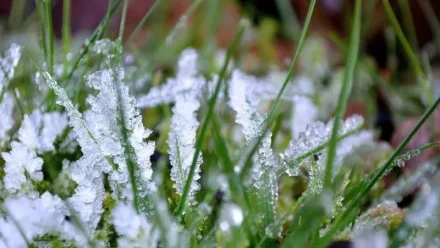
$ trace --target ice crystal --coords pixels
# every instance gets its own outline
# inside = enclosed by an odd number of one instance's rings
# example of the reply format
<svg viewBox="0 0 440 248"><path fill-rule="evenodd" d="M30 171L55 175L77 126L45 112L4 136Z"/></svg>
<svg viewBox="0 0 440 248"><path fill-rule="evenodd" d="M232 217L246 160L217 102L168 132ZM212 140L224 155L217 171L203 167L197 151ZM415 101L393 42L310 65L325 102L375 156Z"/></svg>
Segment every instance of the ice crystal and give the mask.
<svg viewBox="0 0 440 248"><path fill-rule="evenodd" d="M27 146L28 149L35 150L39 153L42 153L55 150L53 144L55 140L58 136L62 134L68 123L66 114L61 113L57 112L45 113L42 114L39 110L36 110L31 113L24 116L24 119L18 132L20 142Z"/></svg>
<svg viewBox="0 0 440 248"><path fill-rule="evenodd" d="M25 145L19 142L13 141L11 144L11 150L9 153L3 152L2 156L5 161L5 171L4 184L5 188L10 194L19 195L27 193L31 195L36 195L39 194L35 192L31 180L37 181L41 181L43 179L43 175L42 170L43 160L36 155L35 151L31 150ZM26 175L28 175L28 179Z"/></svg>
<svg viewBox="0 0 440 248"><path fill-rule="evenodd" d="M159 242L159 234L157 230L146 220L145 216L138 214L132 206L119 203L112 211L113 222L115 229L119 236L117 241L118 243L118 247L147 247L157 247Z"/></svg>
<svg viewBox="0 0 440 248"><path fill-rule="evenodd" d="M298 175L298 166L300 162L318 149L323 147L329 140L331 135L333 124L333 120L325 124L322 122L315 122L307 126L306 130L298 135L298 137L290 142L288 147L281 155L282 161L286 167L286 171L289 175L294 176ZM345 120L341 127L339 134L340 137L347 135L355 131L361 127L363 123L363 118L358 115L354 115Z"/></svg>
<svg viewBox="0 0 440 248"><path fill-rule="evenodd" d="M318 115L318 110L310 98L301 96L294 98L293 106L292 129L292 136L297 138L300 133L305 131L308 125L309 125L315 121Z"/></svg>

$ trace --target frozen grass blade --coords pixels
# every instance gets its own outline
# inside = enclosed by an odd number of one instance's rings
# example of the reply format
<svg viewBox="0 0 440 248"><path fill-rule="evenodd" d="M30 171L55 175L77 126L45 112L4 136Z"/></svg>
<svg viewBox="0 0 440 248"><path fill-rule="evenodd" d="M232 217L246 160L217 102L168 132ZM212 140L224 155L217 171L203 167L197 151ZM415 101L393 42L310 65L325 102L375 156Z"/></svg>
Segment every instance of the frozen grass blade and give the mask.
<svg viewBox="0 0 440 248"><path fill-rule="evenodd" d="M340 126L342 122L347 105L352 86L353 77L357 62L358 55L359 51L360 35L361 25L361 8L362 0L356 0L354 12L354 20L352 29L351 34L351 39L347 57L347 64L345 68L343 83L339 96L335 114L334 121L331 138L330 137L328 152L324 181L324 188L330 188L332 183L333 167L334 160L336 153L337 144L338 140L338 135L340 130Z"/></svg>
<svg viewBox="0 0 440 248"><path fill-rule="evenodd" d="M233 39L227 51L227 55L224 62L223 66L217 81L215 91L213 95L210 99L208 105L208 110L207 114L204 119L201 126L201 130L199 136L196 141L196 150L195 150L189 174L180 200L175 212L178 217L181 217L183 213L187 203L187 199L189 194L190 187L192 183L197 163L202 146L204 138L207 132L208 127L214 113L215 106L220 90L222 83L226 76L228 66L233 55L243 34L245 29L249 24L247 20L242 20L240 22Z"/></svg>

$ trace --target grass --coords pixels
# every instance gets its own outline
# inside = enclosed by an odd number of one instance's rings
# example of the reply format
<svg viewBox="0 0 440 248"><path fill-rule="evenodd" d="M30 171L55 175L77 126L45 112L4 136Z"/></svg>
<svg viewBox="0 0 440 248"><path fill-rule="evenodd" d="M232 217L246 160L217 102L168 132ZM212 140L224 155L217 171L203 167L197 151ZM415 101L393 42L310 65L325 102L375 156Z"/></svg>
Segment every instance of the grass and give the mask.
<svg viewBox="0 0 440 248"><path fill-rule="evenodd" d="M176 239L181 246L198 247L218 246L227 247L247 246L252 247L326 247L334 240L358 238L351 231L357 224L359 215L377 206L369 206L385 191L384 178L400 161L409 159L440 144L434 137L429 137L430 143L420 145L417 149L405 152L406 147L436 110L440 100L431 93L432 85L421 64L415 29L409 1L399 1L399 7L404 19L402 27L388 0L376 1L365 9L362 0L355 0L349 39L333 34L332 38L345 58L342 63L343 75L338 94L329 99L336 104L331 113L323 113L334 120L330 137L319 144L312 145L288 164L284 164L282 159L274 159L276 164L264 169L261 178L266 186L262 188L255 187L251 174L257 158L265 158L260 149L264 138L272 131L272 150L277 158L278 152L284 150L289 142L300 142L301 136L295 137L291 134L289 120L291 104L283 98L291 86L297 86L297 76L303 73L300 66L302 56L314 56L303 52L313 36L309 35L317 0L310 0L304 23L300 26L295 12L290 12L288 1L276 0L286 26L290 42L297 44L289 68L280 84L280 89L262 108L264 121L254 130L258 135L246 145L242 134L236 135L237 126L234 114L229 111L227 99L232 70L249 63L243 55L256 31L247 19L243 19L234 27L229 27L234 33L220 65L215 66L217 43L214 37L200 38L198 33L215 35L224 16L213 15L224 3L198 0L191 3L172 28L161 30L164 35L145 39L152 44L138 44L135 39L149 21L149 27L157 25L160 29L164 27L166 9L172 7L172 1L157 0L132 31L126 29L130 0L113 1L103 19L78 52L72 46L78 42L69 27L76 17L70 15L72 6L71 0L64 0L62 34L62 41L56 40L53 27L51 0L36 1L35 17L38 21L40 59L36 59L25 47L27 55L22 59L12 82L5 79L5 88L0 94L0 107L6 94L12 93L17 103L16 115L20 112L23 117L36 109L43 111L66 111L54 105L60 98L60 88L65 89L68 101L63 103L66 109L88 109L87 94L94 94L94 90L85 87L84 76L99 70L111 69L115 78L118 66L126 69L124 82L113 79L113 85L117 91L115 125L123 152L117 156L104 155L112 170L118 170L121 160L126 165L132 205L138 215L156 229L164 247L171 247ZM382 6L411 66L421 83L414 86L422 88L425 112L397 148L382 151L377 141L373 141L375 152L350 150L350 154L362 158L353 166L336 163L341 143L358 134L360 127L341 135L343 120L351 101L353 89L363 86L359 71L364 68L376 83L368 89L368 113L378 112L373 104L378 94L369 94L379 86L392 95L394 86L386 79L380 77L376 67L362 63L366 57L362 40L372 22L371 17L363 15L364 11L371 13L376 3ZM154 131L147 140L157 142L156 150L162 153L157 162L152 162L157 190L141 196L140 166L130 139L135 131L128 126L130 115L122 96L121 86L129 85L130 94L137 96L149 91L173 77L175 70L175 60L171 66L164 61L171 60L186 46L201 48L201 74L207 78L214 77L212 96L202 95L206 99L197 117L202 122L194 141L195 152L184 158L184 153L178 149L179 159L191 160L191 165L181 195L176 194L172 187L166 141L170 130L171 106L167 103L153 111L143 112L146 126ZM98 231L106 233L105 238L90 232L70 201L64 201L73 224L85 238L88 246L93 247L101 242L109 244L124 236L118 236L112 219L101 216L100 223L112 232L98 226ZM404 215L397 225L373 226L388 231L391 247L400 247L412 238L399 239L398 230L424 234L422 226L408 226ZM22 226L10 209L4 208L3 202L16 197L0 187L0 211L13 222L28 247L35 245L35 239L28 239L25 233L27 226ZM330 90L331 79L316 79L313 83L315 90L310 98L320 111L326 111L324 92ZM201 181L202 188L196 195L197 206L191 206L188 201L199 158L203 154ZM34 73L39 71L52 90L30 93L36 99L23 99L21 91L34 92ZM93 54L92 49L99 39L115 38L115 50L106 55ZM79 115L80 125L87 133L88 137L102 154L109 153L102 141L98 140L83 116ZM16 1L13 9L19 11L10 16L8 25L18 28L23 15L23 1ZM53 152L44 154L45 166L53 166L62 154L58 145ZM18 123L9 130L10 138L0 150L9 152L11 140L18 141ZM109 31L112 17L120 13L119 31L112 37ZM439 25L425 2L423 8L433 28ZM223 216L222 211L228 204L239 208L238 212ZM105 196L114 201L109 183L104 182ZM287 168L298 168L298 176L292 177L285 176ZM77 145L71 155L79 158L85 153ZM404 104L410 105L411 95L398 95ZM123 61L131 50L135 52L133 63ZM143 87L139 88L134 83L146 75L152 76L144 80ZM62 75L55 75L55 68L62 63L64 67ZM430 180L436 176L430 175L423 180L429 185L436 185ZM274 44L272 34L263 44ZM0 169L6 170L6 161L0 160ZM322 185L318 193L313 190L314 184ZM71 131L68 127L62 134L65 139ZM135 236L141 240L143 234L153 236L152 231ZM250 94L259 86L253 86L245 94ZM340 236L349 229L350 237ZM112 215L113 205L105 210ZM370 122L376 117L368 115L366 119ZM6 74L6 68L0 63L1 71ZM328 72L326 77L334 77L333 72ZM199 21L206 17L210 19L204 23ZM193 16L196 22L186 22ZM419 211L414 206L407 211ZM368 152L368 157L363 157L362 152ZM325 152L328 159L322 161ZM378 159L367 160L377 155ZM434 212L433 220L439 216ZM432 228L437 223L429 223Z"/></svg>

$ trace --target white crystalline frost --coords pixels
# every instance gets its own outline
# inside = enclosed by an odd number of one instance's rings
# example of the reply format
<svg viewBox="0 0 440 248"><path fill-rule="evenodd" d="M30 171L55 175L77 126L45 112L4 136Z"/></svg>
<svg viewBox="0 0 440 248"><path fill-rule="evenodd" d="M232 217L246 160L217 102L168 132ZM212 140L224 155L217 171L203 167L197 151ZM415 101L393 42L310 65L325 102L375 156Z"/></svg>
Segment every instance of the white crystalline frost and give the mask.
<svg viewBox="0 0 440 248"><path fill-rule="evenodd" d="M58 196L54 196L46 192L39 198L33 199L23 196L16 198L9 198L5 200L4 207L8 216L4 218L0 217L0 247L28 247L25 241L31 241L35 238L46 234L55 235L59 235L61 239L70 240L75 240L77 245L81 247L85 247L87 241L84 235L70 222L66 220L65 216L67 212L62 201ZM18 228L22 230L26 240L22 236Z"/></svg>
<svg viewBox="0 0 440 248"><path fill-rule="evenodd" d="M198 72L197 65L198 57L197 52L193 49L188 49L183 51L178 62L176 77L167 80L166 84L152 88L148 94L139 98L138 101L138 108L144 108L153 107L162 104L168 104L176 101L176 96L188 93L190 94L194 94L199 98L206 83L206 81Z"/></svg>
<svg viewBox="0 0 440 248"><path fill-rule="evenodd" d="M11 44L7 51L6 50L4 58L0 57L0 94L7 86L9 82L13 77L14 76L15 68L16 67L21 56L21 48L19 45L15 44Z"/></svg>
<svg viewBox="0 0 440 248"><path fill-rule="evenodd" d="M167 84L170 91L175 93L170 100L176 102L172 110L173 114L171 121L171 130L167 142L169 146L170 161L172 166L171 173L171 178L174 182L173 186L178 194L182 195L191 167L195 152L196 133L199 125L197 118L197 112L200 107L200 103L198 99L202 89L206 82L203 77L198 75L197 66L197 61L198 57L195 50L190 49L183 52L178 63L178 70L176 78L170 80ZM202 163L202 157L199 153L196 164L195 173L191 183L188 198L189 205L195 205L195 193L201 188L197 181L200 177L200 166Z"/></svg>
<svg viewBox="0 0 440 248"><path fill-rule="evenodd" d="M61 135L64 130L67 126L68 122L67 115L57 112L46 113L42 113L38 110L34 110L32 113L24 116L24 119L18 132L20 142L27 146L30 150L35 150L39 153L42 153L54 150L53 144L56 138Z"/></svg>
<svg viewBox="0 0 440 248"><path fill-rule="evenodd" d="M144 248L157 247L159 240L159 232L153 228L153 226L146 220L145 216L138 214L132 206L119 203L115 207L112 212L113 223L116 231L118 234L118 247L129 247Z"/></svg>
<svg viewBox="0 0 440 248"><path fill-rule="evenodd" d="M131 198L125 193L131 191L126 187L132 187L129 183L129 178L123 144L125 143L121 129L121 125L125 126L125 130L128 134L128 146L132 147L134 151L133 154L129 154L139 168L134 172L138 182L137 186L140 196L144 197L147 190L153 186L151 181L152 177L152 173L150 157L154 152L154 142L143 142L150 135L151 131L143 127L142 118L136 108L136 101L133 97L129 95L128 88L123 82L124 74L124 70L121 68L100 71L90 75L87 79L87 85L92 88L100 91L95 97L91 95L86 99L91 106L91 110L88 114L88 121L91 130L96 140L99 140L100 146L104 154L113 158L115 162L118 166L118 170L111 170L110 175L110 184L113 190L114 196L118 198ZM124 124L119 116L121 112L123 115Z"/></svg>
<svg viewBox="0 0 440 248"><path fill-rule="evenodd" d="M294 176L298 175L298 163L301 162L296 160L300 159L304 155L328 142L330 138L333 126L333 121L328 122L330 123L325 124L321 122L315 122L307 126L306 130L298 135L298 137L290 142L288 148L281 155L283 162L286 166L286 171L289 175ZM339 136L346 135L358 129L362 126L363 122L363 118L358 115L353 115L343 122L340 129Z"/></svg>
<svg viewBox="0 0 440 248"><path fill-rule="evenodd" d="M4 142L8 140L9 138L7 134L8 130L10 130L13 126L14 122L13 118L14 100L12 96L8 93L4 93L3 99L0 103L0 146L2 146Z"/></svg>
<svg viewBox="0 0 440 248"><path fill-rule="evenodd" d="M11 150L9 153L3 152L2 155L3 159L5 162L5 171L4 184L5 188L10 194L19 195L25 194L27 193L31 194L35 194L32 184L30 180L26 178L25 172L29 175L30 179L37 181L41 181L43 179L43 175L42 170L43 160L36 155L35 151L31 150L26 146L19 142L13 141L11 144Z"/></svg>

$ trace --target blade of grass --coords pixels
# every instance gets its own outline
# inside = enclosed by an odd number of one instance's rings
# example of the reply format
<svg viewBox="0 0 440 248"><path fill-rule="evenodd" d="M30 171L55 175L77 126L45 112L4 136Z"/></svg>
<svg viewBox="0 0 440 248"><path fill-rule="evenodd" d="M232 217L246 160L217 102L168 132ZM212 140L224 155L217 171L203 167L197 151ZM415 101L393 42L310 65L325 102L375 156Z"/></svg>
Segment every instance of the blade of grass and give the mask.
<svg viewBox="0 0 440 248"><path fill-rule="evenodd" d="M122 40L124 33L126 19L128 4L128 0L123 0L123 6L121 18L120 25L119 29L118 42L120 42L120 44L122 44Z"/></svg>
<svg viewBox="0 0 440 248"><path fill-rule="evenodd" d="M254 153L256 152L261 141L265 136L267 132L270 128L272 123L276 118L280 110L278 107L283 93L289 82L294 75L294 71L298 62L299 58L307 33L313 13L314 8L317 0L311 0L308 11L304 25L293 60L291 64L285 80L284 81L282 86L270 108L269 113L265 120L265 124L261 134L249 147L252 147L246 154L247 156L242 169L240 173L240 178L243 180L252 166L252 158Z"/></svg>
<svg viewBox="0 0 440 248"><path fill-rule="evenodd" d="M433 96L431 90L430 84L425 75L422 68L423 68L418 58L412 49L410 44L406 38L402 29L396 17L388 0L383 0L383 4L388 17L395 32L398 38L401 43L410 63L414 69L416 74L421 82L424 92L427 98L427 104L430 105L433 103Z"/></svg>
<svg viewBox="0 0 440 248"><path fill-rule="evenodd" d="M209 101L207 114L204 119L202 124L200 134L196 141L196 150L195 150L189 174L180 200L178 206L175 211L175 214L179 217L181 217L184 211L190 188L193 180L197 162L202 146L204 138L207 132L208 127L213 115L215 106L222 83L226 77L227 71L228 66L237 46L243 35L244 31L249 24L248 20L241 20L238 26L233 39L230 45L227 50L227 54L221 71L217 80L216 85L215 91L213 95Z"/></svg>
<svg viewBox="0 0 440 248"><path fill-rule="evenodd" d="M23 18L23 15L26 2L25 0L14 0L13 2L12 0L12 5L8 21L9 26L14 30L18 29L19 28Z"/></svg>
<svg viewBox="0 0 440 248"><path fill-rule="evenodd" d="M386 161L383 165L364 180L360 184L361 186L357 189L355 193L356 195L352 201L348 203L347 207L345 212L338 215L326 235L321 238L317 247L324 247L332 238L337 232L343 228L349 223L351 222L350 218L354 216L352 214L360 202L366 195L380 178L392 167L395 160L398 156L403 150L416 133L426 121L429 117L434 111L440 102L440 96L427 110L416 125L411 131L399 145L393 153Z"/></svg>
<svg viewBox="0 0 440 248"><path fill-rule="evenodd" d="M359 50L360 42L361 18L361 8L362 0L356 0L354 12L354 18L353 25L351 33L350 44L348 49L347 60L347 64L345 67L343 83L339 96L335 114L333 127L332 132L329 143L328 150L328 155L326 165L324 181L324 188L330 188L332 182L333 164L336 153L336 149L338 140L338 135L340 130L340 126L342 122L347 105L352 86L353 77L357 62Z"/></svg>
<svg viewBox="0 0 440 248"><path fill-rule="evenodd" d="M286 27L285 26L286 31L288 34L293 40L293 41L298 42L300 37L297 35L300 33L301 27L300 22L299 24L298 18L291 3L291 1L287 0L276 0L276 3L279 11L283 20L283 22Z"/></svg>
<svg viewBox="0 0 440 248"><path fill-rule="evenodd" d="M53 28L52 15L52 9L51 0L46 0L44 1L45 5L45 14L47 30L47 33L49 41L49 55L48 53L49 58L48 65L49 72L52 76L54 71L55 57L54 45L55 39Z"/></svg>
<svg viewBox="0 0 440 248"><path fill-rule="evenodd" d="M45 20L44 15L45 17L44 11L44 7L42 1L38 0L36 2L37 13L39 25L40 33L40 41L41 45L40 46L43 50L43 52L45 60L49 59L48 58L47 50L46 37Z"/></svg>
<svg viewBox="0 0 440 248"><path fill-rule="evenodd" d="M67 70L69 63L68 55L70 50L71 36L71 32L70 28L71 22L71 0L64 0L63 5L63 16L62 37L63 44L64 58L64 73Z"/></svg>
<svg viewBox="0 0 440 248"><path fill-rule="evenodd" d="M128 38L125 42L124 45L129 47L132 41L133 40L144 25L148 19L156 9L162 2L164 0L156 0L149 10L146 12L142 19L137 25Z"/></svg>
<svg viewBox="0 0 440 248"><path fill-rule="evenodd" d="M439 20L434 12L430 2L422 0L423 1L417 1L417 2L420 6L422 10L425 15L425 17L429 24L432 32L434 34L437 47L438 50L440 50L440 24Z"/></svg>
<svg viewBox="0 0 440 248"><path fill-rule="evenodd" d="M414 28L414 24L408 0L400 0L396 2L398 3L398 4L403 17L403 22L405 30L408 35L408 39L413 51L417 51L418 45L417 47L417 43L416 32Z"/></svg>

